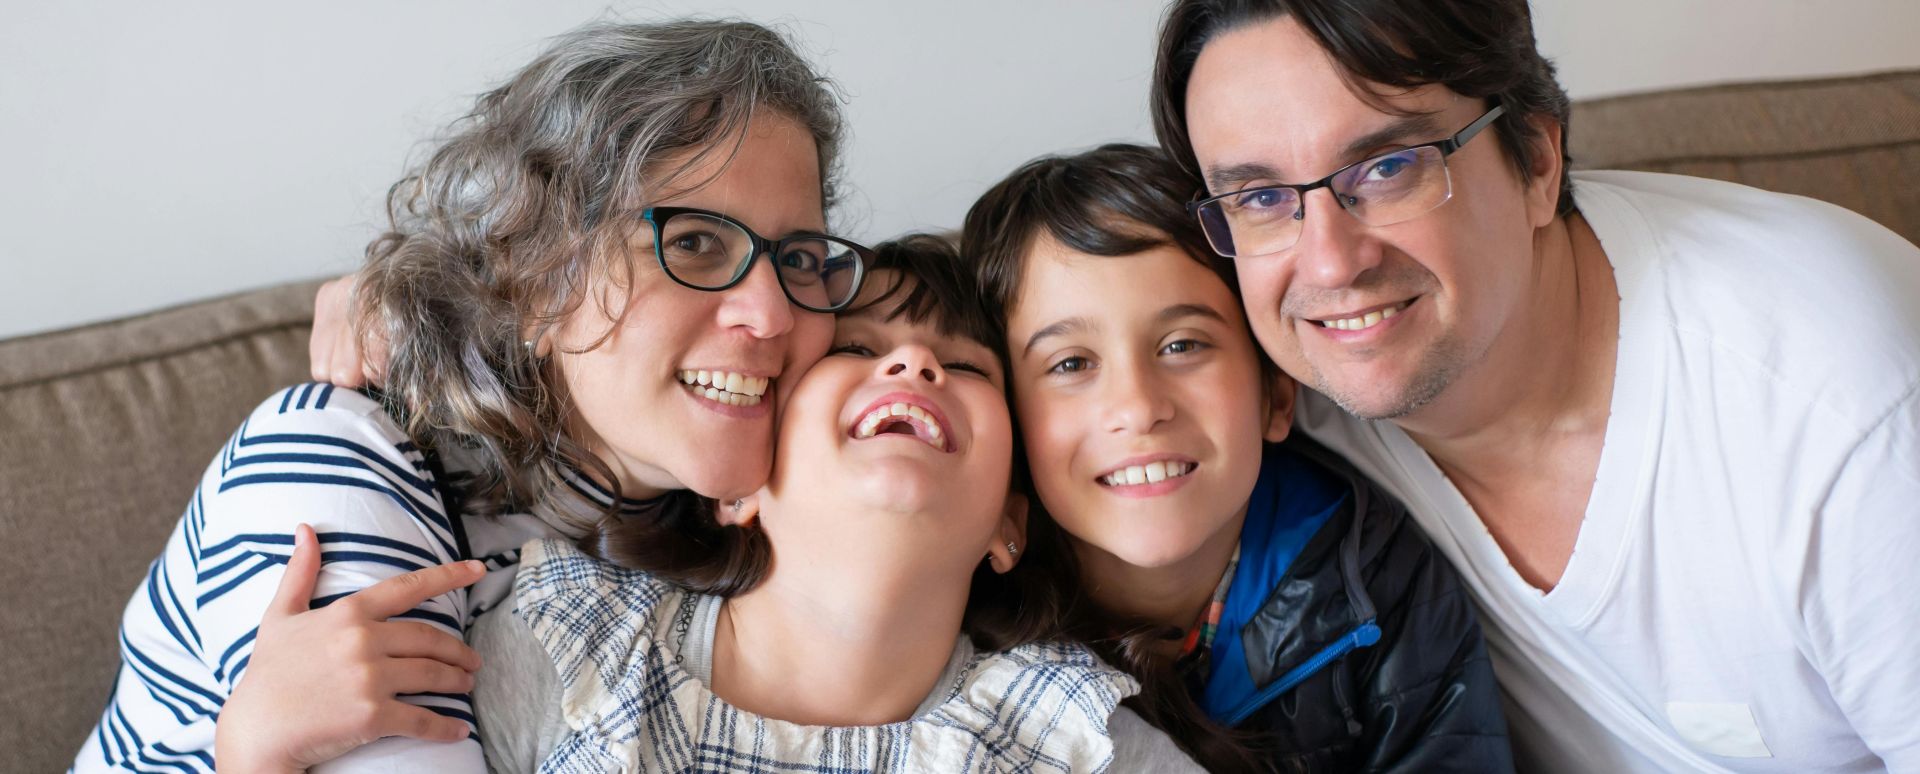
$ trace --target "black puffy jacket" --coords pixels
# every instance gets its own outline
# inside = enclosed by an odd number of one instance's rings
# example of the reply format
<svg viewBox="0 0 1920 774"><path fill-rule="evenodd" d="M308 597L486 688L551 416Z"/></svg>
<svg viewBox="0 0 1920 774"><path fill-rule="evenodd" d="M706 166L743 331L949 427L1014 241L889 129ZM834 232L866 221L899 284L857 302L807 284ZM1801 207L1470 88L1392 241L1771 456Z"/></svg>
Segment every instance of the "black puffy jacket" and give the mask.
<svg viewBox="0 0 1920 774"><path fill-rule="evenodd" d="M1241 557L1213 646L1189 682L1214 719L1258 734L1276 770L1308 772L1506 772L1514 769L1499 695L1473 603L1454 571L1433 548L1400 504L1331 452L1302 437L1269 447L1242 532Z"/></svg>

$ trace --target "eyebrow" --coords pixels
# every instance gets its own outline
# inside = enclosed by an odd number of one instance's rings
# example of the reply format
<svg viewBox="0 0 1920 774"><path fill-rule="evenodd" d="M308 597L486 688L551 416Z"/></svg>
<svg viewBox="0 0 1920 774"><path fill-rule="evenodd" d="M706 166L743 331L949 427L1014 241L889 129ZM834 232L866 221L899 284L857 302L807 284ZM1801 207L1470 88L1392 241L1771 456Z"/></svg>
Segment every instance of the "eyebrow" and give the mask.
<svg viewBox="0 0 1920 774"><path fill-rule="evenodd" d="M1357 159L1361 154L1390 145L1402 145L1411 139L1426 137L1438 140L1441 131L1432 114L1417 114L1400 118L1381 128L1354 139L1341 150L1338 157L1344 164ZM1282 180L1282 175L1277 168L1261 162L1248 162L1229 166L1209 168L1206 174L1210 192L1216 191L1224 193L1256 180ZM1302 184L1309 181L1300 181L1292 184Z"/></svg>
<svg viewBox="0 0 1920 774"><path fill-rule="evenodd" d="M1090 322L1085 317L1074 317L1057 321L1042 328L1029 337L1021 353L1023 357L1030 353L1040 341L1049 338L1087 330L1091 328Z"/></svg>
<svg viewBox="0 0 1920 774"><path fill-rule="evenodd" d="M1224 316L1210 306L1190 303L1184 303L1171 305L1161 310L1157 316L1157 320L1163 323L1171 322L1190 317L1200 317L1210 319L1226 325L1227 321Z"/></svg>
<svg viewBox="0 0 1920 774"><path fill-rule="evenodd" d="M1021 353L1023 358L1028 354L1044 339L1088 330L1093 327L1089 320L1083 317L1073 317L1057 321L1035 332L1027 341ZM1207 305L1191 303L1182 303L1166 306L1155 315L1156 322L1167 323L1191 317L1199 317L1214 320L1226 325L1226 319L1221 313Z"/></svg>

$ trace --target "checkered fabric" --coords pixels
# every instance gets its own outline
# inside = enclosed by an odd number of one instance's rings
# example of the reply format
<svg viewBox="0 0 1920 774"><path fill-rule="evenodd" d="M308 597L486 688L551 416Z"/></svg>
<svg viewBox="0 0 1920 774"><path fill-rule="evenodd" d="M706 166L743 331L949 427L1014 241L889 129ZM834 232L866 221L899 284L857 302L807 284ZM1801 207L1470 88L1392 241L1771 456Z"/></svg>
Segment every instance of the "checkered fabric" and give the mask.
<svg viewBox="0 0 1920 774"><path fill-rule="evenodd" d="M971 654L943 703L911 720L879 726L851 727L806 726L758 716L728 705L682 668L671 651L673 614L687 592L647 574L596 561L563 541L528 542L516 582L517 609L556 664L568 733L541 767L541 772L794 772L846 774L905 771L1038 773L1106 771L1114 752L1106 723L1121 700L1139 690L1135 681L1077 645L1031 645L999 653Z"/></svg>

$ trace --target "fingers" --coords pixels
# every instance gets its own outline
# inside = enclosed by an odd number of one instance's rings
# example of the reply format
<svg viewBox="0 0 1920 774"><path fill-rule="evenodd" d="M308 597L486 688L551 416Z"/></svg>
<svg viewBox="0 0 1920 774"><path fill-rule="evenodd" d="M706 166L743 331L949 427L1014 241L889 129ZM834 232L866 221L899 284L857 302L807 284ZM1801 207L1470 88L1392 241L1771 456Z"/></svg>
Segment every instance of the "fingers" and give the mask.
<svg viewBox="0 0 1920 774"><path fill-rule="evenodd" d="M332 371L334 381L337 385L357 388L367 384L357 338L351 324L341 326L333 350Z"/></svg>
<svg viewBox="0 0 1920 774"><path fill-rule="evenodd" d="M429 659L468 672L478 670L482 664L478 653L459 638L425 623L401 620L385 623L377 639L387 656L398 659Z"/></svg>
<svg viewBox="0 0 1920 774"><path fill-rule="evenodd" d="M294 549L262 621L285 616L295 615L308 610L321 564L321 557L315 533L309 525L303 523L296 526L294 534Z"/></svg>
<svg viewBox="0 0 1920 774"><path fill-rule="evenodd" d="M365 337L355 337L355 355L360 372L368 384L379 385L385 382L385 372L389 359L388 341L382 328L370 328Z"/></svg>
<svg viewBox="0 0 1920 774"><path fill-rule="evenodd" d="M327 382L332 380L335 349L339 338L338 333L345 325L345 304L342 300L343 292L342 284L349 278L343 277L334 279L322 284L316 294L309 340L310 374L315 381Z"/></svg>
<svg viewBox="0 0 1920 774"><path fill-rule="evenodd" d="M451 694L462 694L470 692L474 686L474 673L463 669L430 659L390 659L380 664L378 678L380 685L396 694L430 693Z"/></svg>
<svg viewBox="0 0 1920 774"><path fill-rule="evenodd" d="M383 736L403 736L427 741L452 742L466 739L470 732L468 724L461 720L440 715L422 707L395 701L383 707L376 722Z"/></svg>
<svg viewBox="0 0 1920 774"><path fill-rule="evenodd" d="M425 601L472 584L484 576L484 566L474 559L426 568L386 579L355 593L335 604L346 604L359 618L386 619L415 608Z"/></svg>
<svg viewBox="0 0 1920 774"><path fill-rule="evenodd" d="M357 388L365 385L360 351L353 318L356 311L354 307L354 293L357 288L357 275L349 275L338 280L342 283L337 301L340 317L332 347L330 368L333 381L336 385Z"/></svg>
<svg viewBox="0 0 1920 774"><path fill-rule="evenodd" d="M358 275L350 274L325 282L316 294L312 327L309 340L310 373L316 381L329 382L341 387L356 388L378 382L385 365L386 349L384 338L376 341L369 353L363 353L354 322L358 310L355 305ZM372 354L377 360L367 360L365 354Z"/></svg>

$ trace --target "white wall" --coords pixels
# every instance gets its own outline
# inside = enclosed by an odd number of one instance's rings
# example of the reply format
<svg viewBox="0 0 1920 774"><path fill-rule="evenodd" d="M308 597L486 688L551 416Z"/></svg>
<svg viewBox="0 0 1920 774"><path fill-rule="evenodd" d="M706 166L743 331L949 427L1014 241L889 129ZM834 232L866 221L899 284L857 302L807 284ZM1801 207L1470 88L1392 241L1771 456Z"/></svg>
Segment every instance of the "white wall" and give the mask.
<svg viewBox="0 0 1920 774"><path fill-rule="evenodd" d="M847 164L850 197L837 222L850 234L875 240L910 228L952 226L979 191L1026 157L1109 140L1151 138L1144 107L1153 36L1164 0L855 0L620 3L597 1L348 0L297 4L234 0L162 3L0 2L0 206L0 336L64 327L288 280L349 271L379 221L381 195L412 152L479 93L533 56L544 39L594 17L641 19L686 13L734 14L783 23L846 90L853 137ZM1538 36L1576 98L1691 83L1920 67L1920 2L1912 0L1536 0Z"/></svg>

